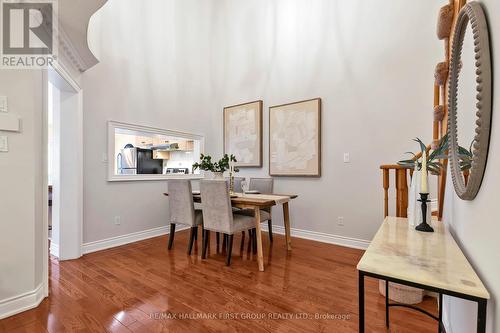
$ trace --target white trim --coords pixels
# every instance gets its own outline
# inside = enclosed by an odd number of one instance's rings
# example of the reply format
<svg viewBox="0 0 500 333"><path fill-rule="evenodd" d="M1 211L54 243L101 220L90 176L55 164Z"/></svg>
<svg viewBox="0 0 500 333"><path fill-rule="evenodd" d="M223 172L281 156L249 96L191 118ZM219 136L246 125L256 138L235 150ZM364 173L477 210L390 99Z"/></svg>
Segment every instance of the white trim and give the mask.
<svg viewBox="0 0 500 333"><path fill-rule="evenodd" d="M50 250L50 254L58 258L59 258L59 245L54 243L54 242L51 241Z"/></svg>
<svg viewBox="0 0 500 333"><path fill-rule="evenodd" d="M37 288L32 291L16 296L6 299L0 301L0 319L3 319L21 312L37 307L45 297L44 292L44 287L42 282Z"/></svg>
<svg viewBox="0 0 500 333"><path fill-rule="evenodd" d="M324 233L293 228L291 228L291 236L304 239L312 240L320 242L338 245L351 248L366 250L371 241L354 238ZM285 233L285 227L277 225L272 225L273 233L284 235ZM268 227L266 223L262 225L262 231L268 231Z"/></svg>
<svg viewBox="0 0 500 333"><path fill-rule="evenodd" d="M62 63L58 62L56 62L51 66L52 70L59 74L61 78L62 78L73 88L75 93L79 93L82 89L80 85L78 83L73 77Z"/></svg>
<svg viewBox="0 0 500 333"><path fill-rule="evenodd" d="M202 175L198 174L168 174L170 175L164 174L138 174L136 175L113 175L109 176L108 182L118 182L141 181L163 181L171 179L183 179L196 180L200 180L206 178Z"/></svg>
<svg viewBox="0 0 500 333"><path fill-rule="evenodd" d="M43 103L42 107L43 113L42 117L43 139L43 150L42 154L43 172L43 223L43 231L44 235L43 244L43 249L48 249L48 190L48 176L47 164L48 154L48 112L47 108L48 104L47 100L48 92L48 83L50 79L50 70L58 74L74 91L78 95L79 103L77 112L83 116L83 91L81 87L61 62L55 62L52 67L43 71L42 79ZM46 298L49 294L49 265L48 250L43 250L43 293ZM81 160L82 167L78 191L83 192L83 156ZM52 248L57 245L51 242L50 251L53 255L56 251L59 258L59 246ZM83 238L83 217L80 222L80 238ZM83 137L83 125L80 123L80 143ZM83 198L81 194L79 199L83 208ZM80 239L80 249L83 242L83 239ZM82 118L79 120L82 122Z"/></svg>
<svg viewBox="0 0 500 333"><path fill-rule="evenodd" d="M442 307L443 305L442 314L442 319L443 325L445 329L445 332L449 333L453 333L452 327L450 323L448 311L450 306L450 301L449 297L451 297L452 296L443 295L443 302Z"/></svg>
<svg viewBox="0 0 500 333"><path fill-rule="evenodd" d="M49 292L49 267L48 269L49 255L47 249L49 248L48 231L48 195L49 197L48 188L48 75L48 71L44 70L42 73L42 137L42 180L42 212L43 216L42 227L43 238L42 245L43 257L42 272L43 276L42 277L43 291L46 298Z"/></svg>
<svg viewBox="0 0 500 333"><path fill-rule="evenodd" d="M448 312L446 311L446 307L444 307L443 310L443 315L442 319L443 325L445 329L445 332L449 333L453 333L452 327L449 322L448 316Z"/></svg>
<svg viewBox="0 0 500 333"><path fill-rule="evenodd" d="M164 235L169 233L169 225L160 227L119 236L91 242L86 243L82 245L82 253L86 254L107 249L128 244L147 239ZM190 226L183 226L176 229L176 232L188 229Z"/></svg>

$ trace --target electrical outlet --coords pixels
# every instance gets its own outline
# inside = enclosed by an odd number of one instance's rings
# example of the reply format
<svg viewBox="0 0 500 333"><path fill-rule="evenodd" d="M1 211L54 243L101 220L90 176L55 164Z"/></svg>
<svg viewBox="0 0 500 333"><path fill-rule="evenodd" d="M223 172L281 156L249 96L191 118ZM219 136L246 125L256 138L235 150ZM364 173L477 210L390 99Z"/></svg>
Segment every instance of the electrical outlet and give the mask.
<svg viewBox="0 0 500 333"><path fill-rule="evenodd" d="M121 217L119 216L115 216L114 220L114 224L117 225L121 225Z"/></svg>
<svg viewBox="0 0 500 333"><path fill-rule="evenodd" d="M345 154L344 152L343 158L343 162L345 163L349 163L350 161L350 155L347 151Z"/></svg>
<svg viewBox="0 0 500 333"><path fill-rule="evenodd" d="M102 153L102 161L103 163L107 163L108 162L108 158L107 153Z"/></svg>
<svg viewBox="0 0 500 333"><path fill-rule="evenodd" d="M337 224L340 226L344 226L344 217L340 216L338 218Z"/></svg>

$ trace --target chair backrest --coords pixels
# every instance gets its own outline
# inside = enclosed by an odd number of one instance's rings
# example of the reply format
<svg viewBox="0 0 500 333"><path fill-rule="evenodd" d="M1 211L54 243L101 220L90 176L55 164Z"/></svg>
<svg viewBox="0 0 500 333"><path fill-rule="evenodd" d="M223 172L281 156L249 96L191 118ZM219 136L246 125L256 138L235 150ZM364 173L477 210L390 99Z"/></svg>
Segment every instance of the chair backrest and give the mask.
<svg viewBox="0 0 500 333"><path fill-rule="evenodd" d="M229 193L226 181L222 180L202 180L200 183L200 188L203 214L204 228L208 230L216 231L226 233L232 233L233 219L233 215Z"/></svg>
<svg viewBox="0 0 500 333"><path fill-rule="evenodd" d="M243 191L241 186L242 182L247 178L244 177L234 177L234 192L238 193L242 193ZM230 184L230 178L228 177L226 179L227 187L229 190Z"/></svg>
<svg viewBox="0 0 500 333"><path fill-rule="evenodd" d="M170 218L170 223L182 224L191 226L195 226L195 219L194 204L192 194L192 189L190 180L174 179L168 181L169 206Z"/></svg>
<svg viewBox="0 0 500 333"><path fill-rule="evenodd" d="M254 190L258 191L262 194L273 194L274 180L273 178L250 178L250 181L249 186L250 190Z"/></svg>

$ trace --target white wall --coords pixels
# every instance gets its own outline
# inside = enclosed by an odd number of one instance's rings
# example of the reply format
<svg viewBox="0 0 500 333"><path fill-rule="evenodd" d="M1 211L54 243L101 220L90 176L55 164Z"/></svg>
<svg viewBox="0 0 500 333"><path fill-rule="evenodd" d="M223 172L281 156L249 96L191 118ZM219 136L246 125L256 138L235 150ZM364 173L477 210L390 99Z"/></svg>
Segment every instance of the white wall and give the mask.
<svg viewBox="0 0 500 333"><path fill-rule="evenodd" d="M431 138L433 71L435 65L442 57L442 44L435 37L436 15L440 2L416 1L217 1L211 33L212 37L210 64L213 84L217 88L212 100L214 107L210 109L214 131L208 139L216 141L217 152L222 152L222 110L224 106L260 99L264 99L264 169L244 170L242 174L268 175L268 106L317 97L321 97L323 102L323 176L319 179L297 178L276 178L275 191L282 193L297 193L301 196L291 204L292 227L338 235L369 240L382 222L383 212L383 194L380 164L394 163L403 157L405 151L419 149L410 139L418 136L430 143ZM343 152L350 152L351 163L343 164ZM345 227L337 225L337 216L344 216ZM282 222L281 214L276 214L276 222ZM394 177L390 178L394 189Z"/></svg>
<svg viewBox="0 0 500 333"><path fill-rule="evenodd" d="M212 92L207 59L209 52L208 34L212 12L210 1L158 1L111 0L94 16L90 31L90 47L97 52L100 63L83 75L84 109L84 243L167 225L167 202L162 193L166 190L166 181L118 182L108 183L106 179L107 164L102 162L102 157L107 149L107 121L111 120L201 134L210 132L209 110ZM121 216L121 226L114 225L114 216Z"/></svg>
<svg viewBox="0 0 500 333"><path fill-rule="evenodd" d="M500 146L500 110L498 106L500 102L500 87L494 84L492 128L488 160L486 170L481 189L474 201L462 201L455 194L450 175L446 192L447 196L445 204L445 219L459 244L478 273L489 292L492 298L488 303L488 317L487 332L500 332L500 309L498 302L500 295L500 266L498 258L500 251L500 227L496 210L500 193L500 177L498 171L500 167L500 157L498 153ZM477 309L474 303L453 298L445 298L445 312L449 320L449 326L448 333L475 332ZM498 47L500 43L500 3L492 0L482 0L483 7L487 14L490 32L490 41L492 49L493 73L494 81L500 74Z"/></svg>
<svg viewBox="0 0 500 333"><path fill-rule="evenodd" d="M268 127L267 106L316 97L323 98L323 175L321 179L281 178L276 181L276 191L300 194L300 198L291 205L292 227L367 240L373 236L383 217L383 196L380 163L393 163L402 158L405 151L418 149L411 139L418 135L430 143L431 136L433 77L434 66L442 57L442 43L435 38L436 14L440 4L420 1L305 1L195 1L152 1L112 0L94 17L90 35L91 48L98 51L101 63L84 74L85 209L84 242L92 241L165 225L168 215L165 199L160 195L166 186L164 182L140 182L106 183L106 166L101 160L106 148L106 121L110 119L159 127L206 133L207 153L222 154L222 110L224 106L260 99L264 99L264 169L243 169L243 175L268 175ZM351 152L351 164L342 163L343 152ZM344 216L345 227L336 226L337 216ZM115 226L112 219L121 214L122 226ZM281 223L281 212L276 211L275 223Z"/></svg>
<svg viewBox="0 0 500 333"><path fill-rule="evenodd" d="M35 291L41 284L43 279L42 272L43 226L42 213L42 150L42 73L38 70L0 70L0 95L8 96L9 112L22 118L21 133L0 132L0 135L8 135L10 152L0 154L0 222L2 229L0 236L0 300L0 318L5 311L11 311L12 303L6 301L18 295Z"/></svg>

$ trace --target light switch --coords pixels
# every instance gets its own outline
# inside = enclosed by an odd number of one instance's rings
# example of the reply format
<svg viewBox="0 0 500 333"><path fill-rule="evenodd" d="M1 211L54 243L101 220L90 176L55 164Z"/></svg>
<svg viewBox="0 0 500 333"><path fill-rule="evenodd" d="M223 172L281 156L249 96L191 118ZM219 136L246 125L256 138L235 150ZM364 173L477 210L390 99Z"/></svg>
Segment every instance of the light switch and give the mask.
<svg viewBox="0 0 500 333"><path fill-rule="evenodd" d="M6 136L0 136L0 152L7 152L9 151L8 142L8 137Z"/></svg>
<svg viewBox="0 0 500 333"><path fill-rule="evenodd" d="M347 153L344 153L343 158L343 162L345 163L349 163L350 161L350 155L347 151Z"/></svg>
<svg viewBox="0 0 500 333"><path fill-rule="evenodd" d="M6 131L19 132L20 130L20 120L18 116L12 114L6 113L0 113L0 131Z"/></svg>
<svg viewBox="0 0 500 333"><path fill-rule="evenodd" d="M0 112L8 112L8 107L7 96L0 96Z"/></svg>

